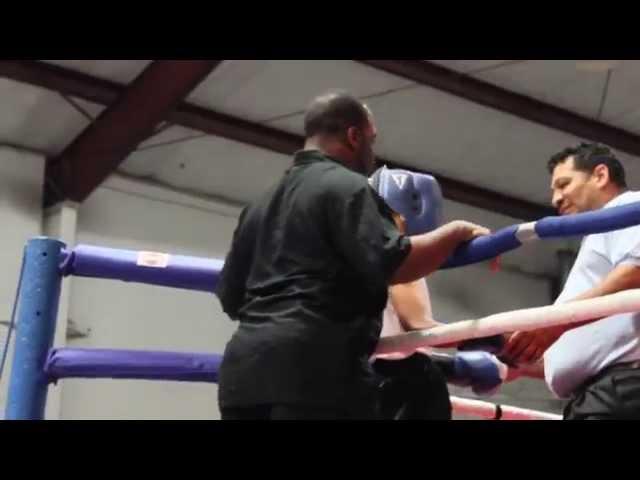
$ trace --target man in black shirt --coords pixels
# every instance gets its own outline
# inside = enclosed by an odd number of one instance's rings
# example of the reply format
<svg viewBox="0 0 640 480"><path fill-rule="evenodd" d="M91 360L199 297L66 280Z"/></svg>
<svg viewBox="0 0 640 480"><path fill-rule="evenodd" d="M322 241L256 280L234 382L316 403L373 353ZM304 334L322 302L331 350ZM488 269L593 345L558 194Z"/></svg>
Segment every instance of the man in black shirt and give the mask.
<svg viewBox="0 0 640 480"><path fill-rule="evenodd" d="M487 232L484 228L465 222L453 222L428 234L410 237L401 234L395 226L390 209L369 185L366 175L372 172L374 165L373 146L377 133L371 112L359 100L344 92L334 92L315 98L305 116L306 143L303 150L295 154L293 164L280 181L263 196L243 210L217 288L217 294L226 313L240 325L227 345L219 374L219 403L223 419L328 419L377 418L377 380L369 361L379 338L382 312L386 304L388 285L418 279L437 269L460 243Z"/></svg>

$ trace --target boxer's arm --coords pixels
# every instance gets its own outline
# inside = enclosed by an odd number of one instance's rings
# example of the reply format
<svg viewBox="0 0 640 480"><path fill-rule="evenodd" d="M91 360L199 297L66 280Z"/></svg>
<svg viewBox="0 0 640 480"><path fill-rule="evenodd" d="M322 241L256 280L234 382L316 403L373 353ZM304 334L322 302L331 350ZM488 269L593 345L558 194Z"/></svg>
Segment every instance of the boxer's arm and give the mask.
<svg viewBox="0 0 640 480"><path fill-rule="evenodd" d="M408 331L427 329L442 325L433 318L432 314L430 296L426 281L423 279L408 283L393 285L390 289L390 300L403 328ZM469 351L482 350L496 355L504 346L506 338L501 335L496 335L491 337L474 339L460 342L455 342L439 346L439 348L457 348L462 351Z"/></svg>
<svg viewBox="0 0 640 480"><path fill-rule="evenodd" d="M412 282L403 284L393 285L390 289L390 300L403 328L408 331L430 328L441 325L432 318L430 300L426 284L423 279Z"/></svg>

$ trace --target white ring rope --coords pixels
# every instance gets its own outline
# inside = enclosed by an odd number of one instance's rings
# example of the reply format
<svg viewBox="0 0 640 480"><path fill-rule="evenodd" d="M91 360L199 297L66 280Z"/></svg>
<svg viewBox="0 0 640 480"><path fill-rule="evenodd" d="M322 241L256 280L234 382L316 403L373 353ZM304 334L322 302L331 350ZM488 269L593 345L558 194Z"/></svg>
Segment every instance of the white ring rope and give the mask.
<svg viewBox="0 0 640 480"><path fill-rule="evenodd" d="M492 315L479 319L461 321L424 330L420 330L398 335L381 338L376 349L376 354L382 354L398 352L409 353L423 347L441 345L476 338L480 338L515 331L530 331L546 327L575 323L625 313L640 312L640 289L633 289L592 299L582 300L554 305L510 311Z"/></svg>
<svg viewBox="0 0 640 480"><path fill-rule="evenodd" d="M504 405L497 405L492 403L476 400L452 396L450 397L454 413L478 416L487 419L512 420L562 420L562 416L555 414L522 408Z"/></svg>

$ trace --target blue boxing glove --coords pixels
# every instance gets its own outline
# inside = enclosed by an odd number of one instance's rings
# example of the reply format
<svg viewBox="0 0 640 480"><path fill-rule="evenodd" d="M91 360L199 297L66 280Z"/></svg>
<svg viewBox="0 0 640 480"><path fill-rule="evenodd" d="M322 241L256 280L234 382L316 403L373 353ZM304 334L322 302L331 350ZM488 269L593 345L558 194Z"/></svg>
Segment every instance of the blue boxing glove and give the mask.
<svg viewBox="0 0 640 480"><path fill-rule="evenodd" d="M471 387L473 392L478 395L485 396L495 393L507 377L508 367L495 357L495 356L483 351L474 351L472 352L459 352L455 355L437 354L431 354L432 360L440 367L448 382L458 386Z"/></svg>

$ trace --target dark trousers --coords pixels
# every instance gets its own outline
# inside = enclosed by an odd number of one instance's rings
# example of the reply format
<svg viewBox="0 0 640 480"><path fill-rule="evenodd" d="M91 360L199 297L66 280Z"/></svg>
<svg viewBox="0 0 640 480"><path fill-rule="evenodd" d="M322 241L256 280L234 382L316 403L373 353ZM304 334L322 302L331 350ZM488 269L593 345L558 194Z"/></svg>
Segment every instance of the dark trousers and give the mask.
<svg viewBox="0 0 640 480"><path fill-rule="evenodd" d="M373 365L378 382L375 413L367 410L351 411L332 408L311 407L302 405L259 405L247 407L221 407L222 420L347 420L368 419L391 420L451 420L452 409L445 377L438 367L426 355L416 354L401 360L376 360Z"/></svg>
<svg viewBox="0 0 640 480"><path fill-rule="evenodd" d="M573 396L565 408L563 414L563 419L568 420L640 420L640 361L631 363L615 365L607 368L585 383Z"/></svg>
<svg viewBox="0 0 640 480"><path fill-rule="evenodd" d="M353 415L351 415L347 412L329 408L321 408L296 405L256 405L258 406L244 407L221 408L221 414L222 420L340 420L353 419Z"/></svg>
<svg viewBox="0 0 640 480"><path fill-rule="evenodd" d="M374 370L380 379L379 396L378 401L380 418L387 420L450 420L452 416L452 407L445 377L443 373L427 355L416 353L411 356L401 360L386 360L378 359L373 363Z"/></svg>

